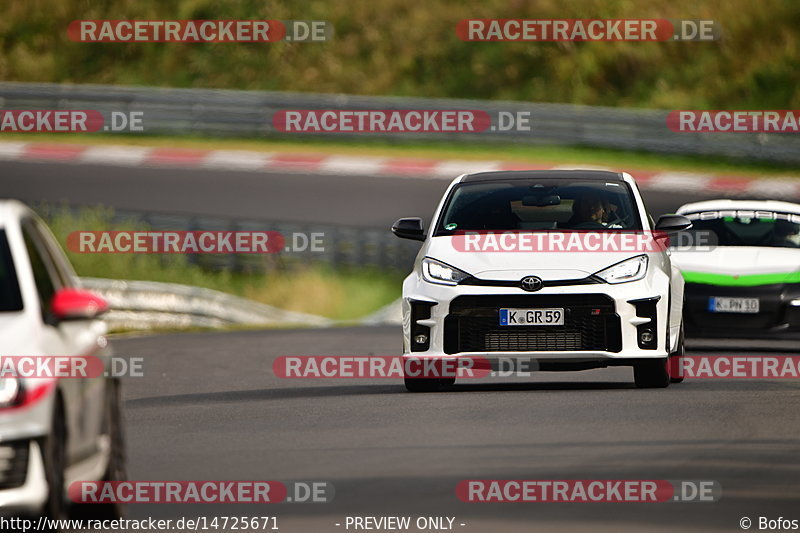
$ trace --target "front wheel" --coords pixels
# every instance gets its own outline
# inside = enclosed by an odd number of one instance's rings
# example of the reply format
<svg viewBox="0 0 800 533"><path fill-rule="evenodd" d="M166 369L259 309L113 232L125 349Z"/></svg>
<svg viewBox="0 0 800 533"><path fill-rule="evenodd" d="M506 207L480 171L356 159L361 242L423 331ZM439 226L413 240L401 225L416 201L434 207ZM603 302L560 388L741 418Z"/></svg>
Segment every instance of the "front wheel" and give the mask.
<svg viewBox="0 0 800 533"><path fill-rule="evenodd" d="M435 369L429 372L436 372L428 375L449 376L440 378L430 377L426 378L410 377L407 373L404 377L405 387L410 392L436 392L444 388L450 387L454 385L457 377L448 375L445 371L444 363L441 361L435 361L434 364ZM419 373L414 375L420 375ZM422 375L426 375L424 372Z"/></svg>
<svg viewBox="0 0 800 533"><path fill-rule="evenodd" d="M66 518L66 510L64 498L64 475L66 463L66 432L65 415L60 396L56 396L53 407L50 434L43 440L43 458L46 479L48 486L47 500L43 510L44 517L56 520ZM46 531L57 531L57 529L46 529Z"/></svg>
<svg viewBox="0 0 800 533"><path fill-rule="evenodd" d="M103 422L103 433L109 438L109 461L102 482L116 482L127 481L126 456L123 404L121 385L118 380L109 380L106 387L106 407L105 418ZM72 504L71 518L86 519L115 519L122 518L125 513L125 504L121 502L112 502L108 503L82 504Z"/></svg>
<svg viewBox="0 0 800 533"><path fill-rule="evenodd" d="M103 481L110 482L127 481L126 454L124 431L124 425L123 402L121 386L119 380L111 380L108 385L107 422L107 429L110 440L110 452L109 463ZM125 513L125 505L120 502L106 504L101 512L110 518L121 518Z"/></svg>
<svg viewBox="0 0 800 533"><path fill-rule="evenodd" d="M454 385L456 381L456 377L438 378L413 378L405 377L405 383L406 389L410 392L436 392L444 388L450 387Z"/></svg>
<svg viewBox="0 0 800 533"><path fill-rule="evenodd" d="M668 370L668 357L661 359L656 359L640 361L634 364L634 375L635 383L638 388L664 388L669 386L670 382L670 376Z"/></svg>
<svg viewBox="0 0 800 533"><path fill-rule="evenodd" d="M431 378L411 378L405 377L404 380L407 391L412 392L435 392L439 390L441 385L439 379Z"/></svg>

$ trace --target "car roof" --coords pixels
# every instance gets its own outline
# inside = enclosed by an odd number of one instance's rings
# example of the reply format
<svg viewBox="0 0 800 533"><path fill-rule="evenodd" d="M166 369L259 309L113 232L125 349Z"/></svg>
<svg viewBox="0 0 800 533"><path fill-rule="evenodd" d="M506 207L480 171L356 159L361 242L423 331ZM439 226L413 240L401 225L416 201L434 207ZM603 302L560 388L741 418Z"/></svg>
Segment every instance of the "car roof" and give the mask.
<svg viewBox="0 0 800 533"><path fill-rule="evenodd" d="M571 180L578 179L610 181L625 181L622 173L612 171L598 170L519 170L517 171L488 171L464 175L461 180L461 183L513 180L542 179L567 179Z"/></svg>
<svg viewBox="0 0 800 533"><path fill-rule="evenodd" d="M23 215L31 213L29 209L25 204L16 200L8 199L0 199L0 228L3 228L9 225L12 221L19 220Z"/></svg>
<svg viewBox="0 0 800 533"><path fill-rule="evenodd" d="M718 199L686 204L682 206L677 210L677 214L683 214L707 211L728 210L761 210L796 214L800 214L800 204L771 200L741 200Z"/></svg>

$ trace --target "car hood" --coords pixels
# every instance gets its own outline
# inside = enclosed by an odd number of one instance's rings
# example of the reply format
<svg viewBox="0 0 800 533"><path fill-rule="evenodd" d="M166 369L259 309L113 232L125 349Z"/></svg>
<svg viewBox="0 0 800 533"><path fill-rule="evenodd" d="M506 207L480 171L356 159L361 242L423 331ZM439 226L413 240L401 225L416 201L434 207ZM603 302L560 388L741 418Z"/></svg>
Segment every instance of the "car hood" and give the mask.
<svg viewBox="0 0 800 533"><path fill-rule="evenodd" d="M433 237L426 243L425 255L448 264L479 278L501 280L517 280L528 275L535 275L545 280L581 279L628 258L642 254L623 252L521 252L464 252L455 248L452 236Z"/></svg>
<svg viewBox="0 0 800 533"><path fill-rule="evenodd" d="M788 248L721 246L708 251L696 250L673 250L672 255L673 262L682 272L687 282L734 285L753 285L779 283L800 283L800 250Z"/></svg>

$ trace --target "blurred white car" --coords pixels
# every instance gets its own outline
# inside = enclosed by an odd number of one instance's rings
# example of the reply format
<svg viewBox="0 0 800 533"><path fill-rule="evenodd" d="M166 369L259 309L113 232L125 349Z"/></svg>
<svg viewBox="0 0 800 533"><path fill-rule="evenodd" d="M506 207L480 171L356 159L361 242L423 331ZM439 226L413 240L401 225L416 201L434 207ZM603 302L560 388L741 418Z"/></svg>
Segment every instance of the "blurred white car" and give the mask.
<svg viewBox="0 0 800 533"><path fill-rule="evenodd" d="M68 511L67 489L71 482L125 479L125 471L121 416L121 395L118 380L101 375L91 378L56 378L39 375L21 377L18 372L6 372L0 379L0 514L5 515L38 515L60 518ZM47 227L29 208L17 201L0 199L0 357L39 356L89 356L98 358L106 369L111 354L105 337L106 325L97 316L107 308L105 302L96 295L80 289L74 271ZM116 514L119 508L94 508L95 513Z"/></svg>
<svg viewBox="0 0 800 533"><path fill-rule="evenodd" d="M666 232L682 230L692 225L686 218L667 214L654 225L647 213L633 177L624 173L584 170L481 172L456 178L445 193L426 236L419 218L400 219L392 229L396 236L424 241L412 271L403 283L404 356L414 358L446 358L473 357L498 362L506 358L533 360L540 370L577 370L615 366L632 366L637 387L665 387L682 379L667 362L677 363L683 355L682 317L683 283L680 272L672 266L666 247L621 252L607 248L577 251L537 251L518 253L499 251L463 251L459 242L459 232L500 232L509 237L530 235L560 241L585 235L586 239L646 235L656 230ZM438 386L452 381L406 376L406 387L412 391L435 390Z"/></svg>
<svg viewBox="0 0 800 533"><path fill-rule="evenodd" d="M673 260L682 271L685 281L686 300L684 317L687 335L699 337L800 339L800 205L781 201L712 200L684 205L677 211L694 222L690 231L678 236L677 245L673 250Z"/></svg>

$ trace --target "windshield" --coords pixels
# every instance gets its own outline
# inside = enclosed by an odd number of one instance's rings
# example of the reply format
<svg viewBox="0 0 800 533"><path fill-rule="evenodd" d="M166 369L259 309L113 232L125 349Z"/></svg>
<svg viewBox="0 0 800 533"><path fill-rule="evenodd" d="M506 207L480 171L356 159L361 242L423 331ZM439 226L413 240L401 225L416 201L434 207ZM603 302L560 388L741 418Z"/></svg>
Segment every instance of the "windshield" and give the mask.
<svg viewBox="0 0 800 533"><path fill-rule="evenodd" d="M727 210L692 213L687 215L693 222L692 228L688 230L688 234L702 235L706 243L720 246L748 246L800 248L800 215L785 213L765 211L743 211Z"/></svg>
<svg viewBox="0 0 800 533"><path fill-rule="evenodd" d="M23 309L20 290L5 231L0 229L0 312L19 311Z"/></svg>
<svg viewBox="0 0 800 533"><path fill-rule="evenodd" d="M623 182L606 182L595 180L571 181L547 179L463 183L454 188L444 208L434 236L449 235L461 230L522 230L537 231L584 230L588 231L617 230L642 230L641 221L634 204L629 186Z"/></svg>

